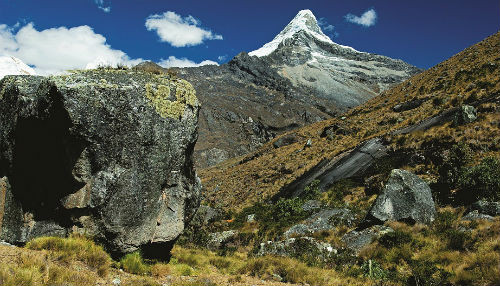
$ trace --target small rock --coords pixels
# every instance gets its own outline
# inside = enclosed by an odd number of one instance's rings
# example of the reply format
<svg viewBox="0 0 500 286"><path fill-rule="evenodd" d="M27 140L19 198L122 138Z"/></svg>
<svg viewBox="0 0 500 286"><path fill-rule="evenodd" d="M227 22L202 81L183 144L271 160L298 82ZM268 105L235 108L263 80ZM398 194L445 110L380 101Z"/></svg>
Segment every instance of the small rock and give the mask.
<svg viewBox="0 0 500 286"><path fill-rule="evenodd" d="M121 282L120 278L116 278L112 280L112 284L115 285L120 285L121 283Z"/></svg>
<svg viewBox="0 0 500 286"><path fill-rule="evenodd" d="M414 100L408 101L398 104L393 107L393 111L396 112L408 111L409 110L414 109L420 106L423 102L424 101L420 99L416 99Z"/></svg>
<svg viewBox="0 0 500 286"><path fill-rule="evenodd" d="M472 211L477 210L479 213L491 216L500 216L500 202L499 202L478 201L477 201L470 206L469 210Z"/></svg>
<svg viewBox="0 0 500 286"><path fill-rule="evenodd" d="M476 109L472 106L468 105L462 105L455 115L454 122L455 125L461 125L473 122L477 119L477 113Z"/></svg>
<svg viewBox="0 0 500 286"><path fill-rule="evenodd" d="M302 209L305 211L310 211L321 208L321 202L317 200L309 200L302 205Z"/></svg>
<svg viewBox="0 0 500 286"><path fill-rule="evenodd" d="M304 148L308 148L312 146L312 140L310 139L308 139L304 147Z"/></svg>
<svg viewBox="0 0 500 286"><path fill-rule="evenodd" d="M279 138L273 143L273 147L275 148L279 148L285 146L290 145L299 141L299 137L295 134L287 134L289 135L285 135Z"/></svg>
<svg viewBox="0 0 500 286"><path fill-rule="evenodd" d="M466 221L485 220L492 221L494 218L492 216L485 214L479 213L479 211L477 210L473 210L466 215L462 217L462 220Z"/></svg>
<svg viewBox="0 0 500 286"><path fill-rule="evenodd" d="M247 216L247 222L248 222L250 223L255 221L255 214L251 214Z"/></svg>
<svg viewBox="0 0 500 286"><path fill-rule="evenodd" d="M209 234L209 239L207 243L207 248L214 250L218 249L225 244L233 239L238 233L238 231L234 230L227 230L229 231L218 232Z"/></svg>
<svg viewBox="0 0 500 286"><path fill-rule="evenodd" d="M283 235L285 237L298 236L296 235L302 236L309 235L321 231L334 229L333 228L338 225L345 225L350 226L354 225L356 218L355 214L351 210L344 208L337 208L333 209L328 209L322 210L308 218L301 224L297 224L289 228Z"/></svg>
<svg viewBox="0 0 500 286"><path fill-rule="evenodd" d="M351 250L357 254L361 251L361 249L372 242L373 240L378 238L384 234L388 233L393 231L393 229L385 226L376 225L362 230L354 230L344 235L341 240L345 243L347 248Z"/></svg>

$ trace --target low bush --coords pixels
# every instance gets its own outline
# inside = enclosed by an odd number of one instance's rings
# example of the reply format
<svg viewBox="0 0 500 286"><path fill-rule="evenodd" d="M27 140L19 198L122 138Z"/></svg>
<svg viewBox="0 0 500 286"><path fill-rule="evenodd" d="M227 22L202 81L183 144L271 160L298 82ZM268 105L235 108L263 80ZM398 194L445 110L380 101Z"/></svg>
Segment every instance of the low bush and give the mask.
<svg viewBox="0 0 500 286"><path fill-rule="evenodd" d="M142 275L149 273L150 273L150 266L146 264L145 263L140 253L138 252L133 252L135 253L130 253L124 256L120 261L120 265L123 270L129 273L135 274Z"/></svg>
<svg viewBox="0 0 500 286"><path fill-rule="evenodd" d="M401 246L401 245L413 242L413 238L411 234L400 230L394 230L396 231L386 233L379 238L379 243L385 247L390 249L391 248Z"/></svg>
<svg viewBox="0 0 500 286"><path fill-rule="evenodd" d="M494 201L500 200L500 159L493 157L485 157L478 165L461 170L457 183L459 190L457 197L462 203L471 203L480 199L484 199Z"/></svg>
<svg viewBox="0 0 500 286"><path fill-rule="evenodd" d="M107 273L111 264L111 259L101 246L97 245L91 240L79 235L73 235L67 238L55 237L42 237L36 238L26 244L26 248L34 250L49 250L52 257L57 257L58 260L63 261L78 260L97 270L100 276L104 277Z"/></svg>

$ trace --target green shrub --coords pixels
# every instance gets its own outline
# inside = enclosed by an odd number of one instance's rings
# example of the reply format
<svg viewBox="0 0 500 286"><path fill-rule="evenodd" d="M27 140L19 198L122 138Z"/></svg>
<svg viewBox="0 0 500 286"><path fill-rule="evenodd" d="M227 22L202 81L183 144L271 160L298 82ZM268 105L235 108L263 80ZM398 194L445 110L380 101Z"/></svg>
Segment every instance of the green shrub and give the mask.
<svg viewBox="0 0 500 286"><path fill-rule="evenodd" d="M388 274L382 267L381 265L374 260L368 260L370 261L365 261L361 266L361 271L362 269L363 276L379 280L384 280L387 278Z"/></svg>
<svg viewBox="0 0 500 286"><path fill-rule="evenodd" d="M451 277L451 273L437 267L435 263L429 260L424 259L420 260L413 260L410 262L411 270L411 275L407 281L407 285L415 286L426 285L449 285L448 279Z"/></svg>
<svg viewBox="0 0 500 286"><path fill-rule="evenodd" d="M447 210L439 212L438 213L433 223L433 227L436 233L438 234L443 233L448 230L452 229L456 223L458 219L458 215L455 213L451 211Z"/></svg>
<svg viewBox="0 0 500 286"><path fill-rule="evenodd" d="M341 180L335 183L324 193L322 198L322 202L329 206L334 207L345 207L344 198L345 196L351 192L349 191L357 185L351 180L345 179L346 180Z"/></svg>
<svg viewBox="0 0 500 286"><path fill-rule="evenodd" d="M458 199L465 203L471 203L480 199L496 201L500 200L500 159L493 157L487 157L482 160L480 164L472 167L463 169L458 178L457 183L460 190L457 194Z"/></svg>
<svg viewBox="0 0 500 286"><path fill-rule="evenodd" d="M300 197L306 201L309 200L313 200L319 198L321 194L319 187L320 180L314 180L313 182L304 188L304 190L300 196Z"/></svg>
<svg viewBox="0 0 500 286"><path fill-rule="evenodd" d="M447 231L446 230L445 235L448 240L448 241L447 245L449 249L462 251L467 249L472 246L473 243L471 234L468 232L466 232L454 229L451 229Z"/></svg>
<svg viewBox="0 0 500 286"><path fill-rule="evenodd" d="M401 246L401 245L413 242L413 238L411 234L400 230L394 230L396 231L386 233L379 238L379 243L385 247L390 249L391 248Z"/></svg>
<svg viewBox="0 0 500 286"><path fill-rule="evenodd" d="M150 272L150 266L144 263L144 261L140 253L138 252L133 252L135 253L130 253L124 256L120 261L121 268L125 271L129 273L141 275L146 274Z"/></svg>

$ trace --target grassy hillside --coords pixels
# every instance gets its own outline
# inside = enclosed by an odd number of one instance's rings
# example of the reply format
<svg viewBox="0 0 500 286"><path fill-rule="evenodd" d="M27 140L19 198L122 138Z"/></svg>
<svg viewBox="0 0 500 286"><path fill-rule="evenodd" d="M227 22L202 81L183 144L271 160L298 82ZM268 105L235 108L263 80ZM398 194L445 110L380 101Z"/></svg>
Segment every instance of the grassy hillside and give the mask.
<svg viewBox="0 0 500 286"><path fill-rule="evenodd" d="M500 155L500 107L499 103L500 89L500 33L496 33L479 43L466 49L449 59L422 73L417 75L387 91L363 105L349 111L341 117L319 122L292 132L299 140L295 143L275 149L273 144L278 138L268 143L252 154L227 161L210 168L199 170L205 191L205 202L213 206L239 210L275 195L279 190L309 170L324 159L331 159L373 137L382 137L391 144L392 152L429 153L431 149L435 152L447 152L457 143L465 144L472 152L473 157L468 164L473 165L479 163L481 158ZM432 128L424 132L416 132L405 135L392 135L393 131L413 125L427 118L440 114L449 109L472 103L476 104L478 119L470 124L455 126L450 122ZM396 166L412 170L430 182L439 181L439 169L436 162L428 161L419 164ZM398 104L418 99L422 102L419 107L406 111L396 112L392 109ZM339 126L346 132L329 138L320 136L324 128L335 124ZM312 143L310 147L305 146L309 139Z"/></svg>

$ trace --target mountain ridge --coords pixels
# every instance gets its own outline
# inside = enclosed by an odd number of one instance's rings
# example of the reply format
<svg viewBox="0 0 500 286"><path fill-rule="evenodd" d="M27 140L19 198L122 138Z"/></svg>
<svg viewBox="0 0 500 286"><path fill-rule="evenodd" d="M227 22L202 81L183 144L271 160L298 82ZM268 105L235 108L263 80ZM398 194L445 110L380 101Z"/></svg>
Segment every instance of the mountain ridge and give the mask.
<svg viewBox="0 0 500 286"><path fill-rule="evenodd" d="M200 113L200 130L199 139L195 149L195 156L198 167L207 167L231 158L251 152L277 135L289 130L332 117L364 102L391 86L400 82L421 70L399 60L393 60L387 57L361 52L335 43L322 33L312 12L303 9L276 37L281 40L271 45L273 50L266 56L254 56L250 53L242 52L227 63L220 66L206 66L191 68L172 68L181 77L191 82L197 91L203 107Z"/></svg>

